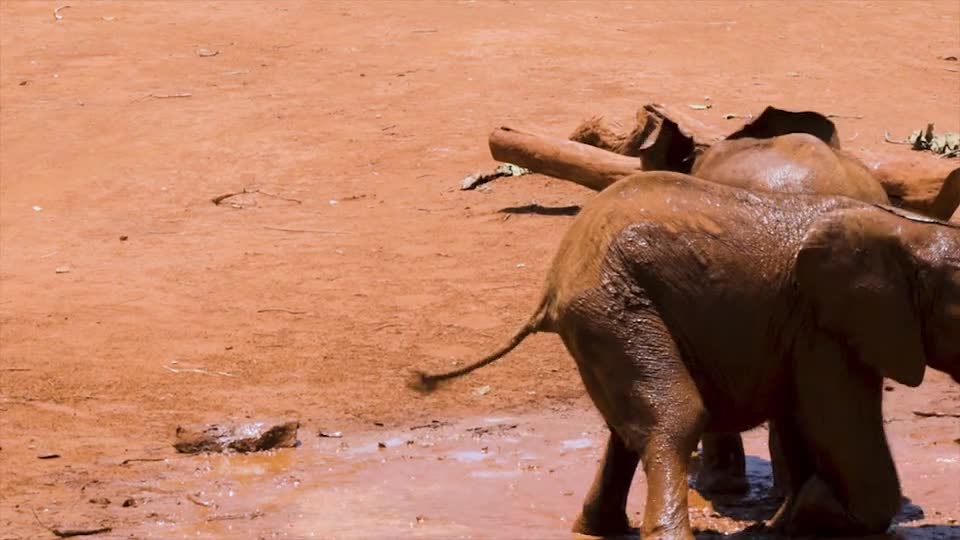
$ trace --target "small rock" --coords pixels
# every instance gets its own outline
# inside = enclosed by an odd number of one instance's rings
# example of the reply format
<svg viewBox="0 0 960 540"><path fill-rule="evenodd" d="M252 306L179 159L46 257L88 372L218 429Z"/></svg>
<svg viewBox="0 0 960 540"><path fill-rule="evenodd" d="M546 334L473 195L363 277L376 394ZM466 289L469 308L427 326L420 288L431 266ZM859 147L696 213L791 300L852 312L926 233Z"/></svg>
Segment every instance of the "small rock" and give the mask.
<svg viewBox="0 0 960 540"><path fill-rule="evenodd" d="M124 241L128 240L128 236L126 235L120 235L119 238L120 241Z"/></svg>
<svg viewBox="0 0 960 540"><path fill-rule="evenodd" d="M378 442L377 445L379 449L386 449L387 447L387 445L383 442Z"/></svg>
<svg viewBox="0 0 960 540"><path fill-rule="evenodd" d="M137 501L132 498L128 498L123 501L122 506L123 507L133 507L137 506Z"/></svg>
<svg viewBox="0 0 960 540"><path fill-rule="evenodd" d="M426 519L426 517L422 515L417 515L416 518L416 522L417 524L421 524L425 523Z"/></svg>
<svg viewBox="0 0 960 540"><path fill-rule="evenodd" d="M65 266L61 266L63 267L58 267L55 269L55 273L60 274L70 273L70 268Z"/></svg>
<svg viewBox="0 0 960 540"><path fill-rule="evenodd" d="M107 506L111 504L111 500L105 497L101 497L99 498L93 498L89 499L89 503L95 504L106 507Z"/></svg>
<svg viewBox="0 0 960 540"><path fill-rule="evenodd" d="M42 211L44 209L40 206L35 205L31 207L33 211L38 212Z"/></svg>
<svg viewBox="0 0 960 540"><path fill-rule="evenodd" d="M52 453L54 454L46 454L38 455L37 458L42 460L55 459L62 457L58 454Z"/></svg>
<svg viewBox="0 0 960 540"><path fill-rule="evenodd" d="M322 431L322 430L318 432L318 436L324 438L342 438L342 432L337 431L335 432L330 432Z"/></svg>
<svg viewBox="0 0 960 540"><path fill-rule="evenodd" d="M491 387L488 385L484 385L473 390L473 394L479 396L484 396L488 394L491 390Z"/></svg>

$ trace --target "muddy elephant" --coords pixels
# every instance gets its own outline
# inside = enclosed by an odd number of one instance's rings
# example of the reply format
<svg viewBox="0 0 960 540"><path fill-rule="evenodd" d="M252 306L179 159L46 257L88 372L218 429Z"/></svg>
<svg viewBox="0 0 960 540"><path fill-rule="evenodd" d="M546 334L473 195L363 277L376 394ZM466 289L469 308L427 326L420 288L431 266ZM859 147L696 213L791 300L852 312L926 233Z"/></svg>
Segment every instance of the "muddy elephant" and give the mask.
<svg viewBox="0 0 960 540"><path fill-rule="evenodd" d="M682 172L716 183L758 191L799 194L841 195L869 203L905 205L939 219L948 219L960 203L960 168L945 177L923 179L924 189L914 189L913 198L901 200L906 188L896 182L898 178L914 178L914 185L924 171L898 169L885 164L880 170L871 170L858 157L841 149L835 124L823 115L812 111L797 112L768 107L757 118L720 140L707 143L699 134L709 131L691 119L680 121L680 114L656 105L647 105L641 112L636 130L626 135L616 134L598 119L583 124L570 136L572 140L638 159L635 166L615 159L605 163L604 153L580 155L569 153L562 143L542 142L550 139L531 139L528 144L543 144L533 152L527 153L523 144L498 146L492 136L491 148L494 152L507 150L507 157L538 171L544 165L549 174L598 190L610 185L624 172L633 168ZM703 492L741 492L747 489L743 443L738 433L706 433L703 439L703 453L696 485ZM776 425L771 425L770 444L776 487L779 492L788 472L780 465ZM887 191L887 185L898 197L892 201Z"/></svg>
<svg viewBox="0 0 960 540"><path fill-rule="evenodd" d="M884 434L881 407L883 376L913 387L921 383L926 365L947 372L960 383L960 227L888 207L840 197L752 192L667 172L641 173L610 186L585 205L560 243L536 312L505 346L474 364L443 374L419 374L410 384L423 391L497 360L534 332L557 332L576 363L587 391L610 429L606 453L573 530L598 535L625 533L630 529L625 507L635 468L642 462L648 483L642 538L692 538L687 511L687 461L703 432L740 432L772 419L780 432L789 479L786 498L768 527L789 534L854 535L885 531L901 504L898 477Z"/></svg>

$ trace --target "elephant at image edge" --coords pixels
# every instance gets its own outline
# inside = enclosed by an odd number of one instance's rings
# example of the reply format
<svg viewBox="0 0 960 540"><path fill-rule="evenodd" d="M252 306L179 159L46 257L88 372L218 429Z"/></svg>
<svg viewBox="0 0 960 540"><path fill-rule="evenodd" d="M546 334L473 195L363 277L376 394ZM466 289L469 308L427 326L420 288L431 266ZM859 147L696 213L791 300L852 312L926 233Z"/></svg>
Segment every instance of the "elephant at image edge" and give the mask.
<svg viewBox="0 0 960 540"><path fill-rule="evenodd" d="M614 184L584 206L563 239L549 273L541 302L534 315L507 344L481 361L449 373L419 376L413 386L424 391L497 360L534 332L557 332L577 364L587 391L611 429L606 454L573 530L597 536L630 532L625 506L635 469L642 461L648 484L642 534L644 538L691 538L686 493L688 458L704 431L741 432L772 418L780 433L789 480L786 498L769 526L787 534L856 535L886 531L901 502L898 477L884 434L881 407L883 376L913 387L921 383L926 365L960 378L960 228L887 207L840 197L750 192L674 173L641 173Z"/></svg>
<svg viewBox="0 0 960 540"><path fill-rule="evenodd" d="M648 108L642 127L619 142L597 139L594 123L588 123L572 135L571 139L643 159L645 169L687 172L693 176L721 184L759 191L802 194L840 195L871 203L889 204L890 200L882 184L860 160L840 148L836 127L829 119L815 112L791 112L769 107L753 121L706 149L697 149L694 140L656 108ZM709 493L742 493L748 488L742 439L738 433L705 433L701 463L696 483L699 490ZM946 220L960 204L960 169L956 169L946 178L940 191L925 211L934 217ZM769 443L776 490L781 491L787 472L780 464L776 425L770 425Z"/></svg>

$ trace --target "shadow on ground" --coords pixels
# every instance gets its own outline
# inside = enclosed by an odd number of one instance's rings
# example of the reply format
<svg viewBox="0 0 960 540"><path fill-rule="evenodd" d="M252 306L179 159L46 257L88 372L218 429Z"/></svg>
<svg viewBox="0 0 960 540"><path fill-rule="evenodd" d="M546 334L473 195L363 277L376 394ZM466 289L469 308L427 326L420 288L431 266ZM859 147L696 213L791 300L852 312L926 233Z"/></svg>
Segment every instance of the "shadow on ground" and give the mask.
<svg viewBox="0 0 960 540"><path fill-rule="evenodd" d="M512 214L533 214L549 216L574 216L578 214L581 209L581 205L574 205L558 207L548 207L533 203L528 205L513 207L502 208L499 213Z"/></svg>

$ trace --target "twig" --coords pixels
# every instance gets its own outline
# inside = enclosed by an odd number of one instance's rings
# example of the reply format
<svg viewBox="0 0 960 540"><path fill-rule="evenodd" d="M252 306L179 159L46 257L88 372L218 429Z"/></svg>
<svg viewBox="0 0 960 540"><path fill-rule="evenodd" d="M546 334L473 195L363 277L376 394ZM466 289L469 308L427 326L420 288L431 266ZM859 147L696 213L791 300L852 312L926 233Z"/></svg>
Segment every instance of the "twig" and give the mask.
<svg viewBox="0 0 960 540"><path fill-rule="evenodd" d="M378 326L373 330L378 331L386 329L386 328L399 327L401 326L401 323L386 323Z"/></svg>
<svg viewBox="0 0 960 540"><path fill-rule="evenodd" d="M164 365L162 367L167 370L174 373L196 373L210 375L217 375L229 377L236 377L236 375L227 372L215 371L208 371L203 369L195 368L174 368Z"/></svg>
<svg viewBox="0 0 960 540"><path fill-rule="evenodd" d="M9 372L24 372L33 370L31 368L13 367L11 368L0 368L0 371Z"/></svg>
<svg viewBox="0 0 960 540"><path fill-rule="evenodd" d="M889 132L884 131L884 141L891 144L899 144L908 145L913 144L906 140L896 140L891 137Z"/></svg>
<svg viewBox="0 0 960 540"><path fill-rule="evenodd" d="M200 499L192 494L187 494L186 497L189 501L200 506L209 507L213 506L212 502Z"/></svg>
<svg viewBox="0 0 960 540"><path fill-rule="evenodd" d="M184 98L192 97L193 93L178 93L176 94L149 94L147 97L159 99Z"/></svg>
<svg viewBox="0 0 960 540"><path fill-rule="evenodd" d="M263 191L258 188L251 189L249 188L245 188L241 191L228 193L212 198L211 201L216 205L220 205L220 203L227 199L238 195L247 194L262 194L271 197L299 204L303 204L301 200L290 198L264 191Z"/></svg>
<svg viewBox="0 0 960 540"><path fill-rule="evenodd" d="M918 411L914 410L916 411L912 411L914 415L921 417L928 418L932 417L941 418L960 418L960 413L944 413L936 412Z"/></svg>
<svg viewBox="0 0 960 540"><path fill-rule="evenodd" d="M302 204L302 201L298 199L290 198L274 194L257 189L254 192L279 199L291 202L294 202L298 204Z"/></svg>
<svg viewBox="0 0 960 540"><path fill-rule="evenodd" d="M34 508L31 507L30 509L35 519L40 526L60 538L64 538L78 536L93 535L112 531L112 527L103 527L88 529L59 529L47 526L40 520Z"/></svg>
<svg viewBox="0 0 960 540"><path fill-rule="evenodd" d="M257 313L276 312L281 312L296 315L307 314L307 311L297 311L281 308L266 308L257 310Z"/></svg>
<svg viewBox="0 0 960 540"><path fill-rule="evenodd" d="M865 118L861 115L853 115L831 114L826 114L825 116L828 118L832 118L853 119L862 119Z"/></svg>
<svg viewBox="0 0 960 540"><path fill-rule="evenodd" d="M168 458L129 458L124 460L119 464L122 466L137 462L159 462L164 461Z"/></svg>
<svg viewBox="0 0 960 540"><path fill-rule="evenodd" d="M215 521L223 521L245 519L255 519L262 516L263 512L259 510L253 510L255 511L240 513L231 513L212 516L206 519L208 522Z"/></svg>
<svg viewBox="0 0 960 540"><path fill-rule="evenodd" d="M500 290L505 289L509 289L516 288L524 286L523 284L510 284L508 285L492 286L483 288L480 290L485 291Z"/></svg>
<svg viewBox="0 0 960 540"><path fill-rule="evenodd" d="M61 10L67 9L71 7L70 5L63 5L54 9L53 14L55 18L55 20L59 21L63 19L64 17L60 13Z"/></svg>
<svg viewBox="0 0 960 540"><path fill-rule="evenodd" d="M435 33L439 31L436 29L416 29L418 30L413 30L409 33Z"/></svg>
<svg viewBox="0 0 960 540"><path fill-rule="evenodd" d="M335 235L342 234L346 234L342 231L324 230L302 229L296 229L276 227L267 226L263 226L264 229L277 231L288 232L305 233L328 234Z"/></svg>
<svg viewBox="0 0 960 540"><path fill-rule="evenodd" d="M245 194L249 193L245 187L242 191L228 193L214 197L210 200L216 205L218 205L226 199L233 197L237 195Z"/></svg>

